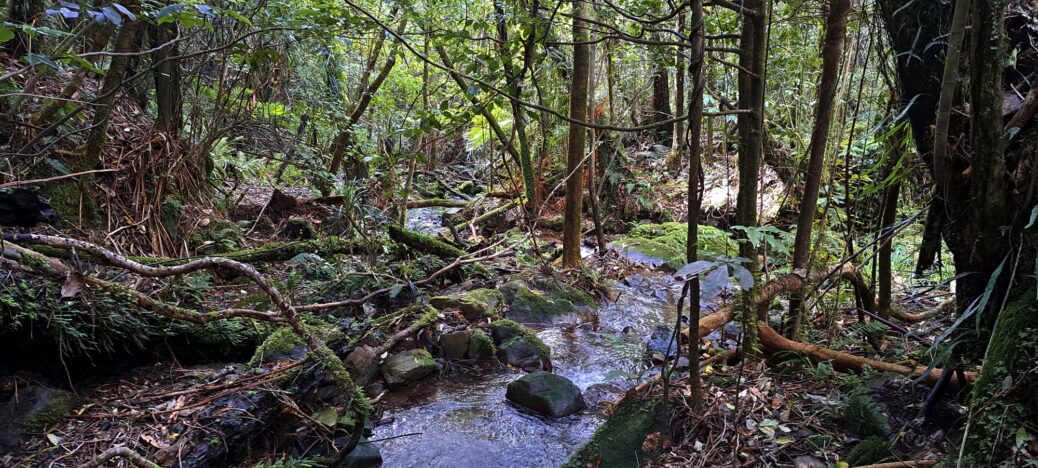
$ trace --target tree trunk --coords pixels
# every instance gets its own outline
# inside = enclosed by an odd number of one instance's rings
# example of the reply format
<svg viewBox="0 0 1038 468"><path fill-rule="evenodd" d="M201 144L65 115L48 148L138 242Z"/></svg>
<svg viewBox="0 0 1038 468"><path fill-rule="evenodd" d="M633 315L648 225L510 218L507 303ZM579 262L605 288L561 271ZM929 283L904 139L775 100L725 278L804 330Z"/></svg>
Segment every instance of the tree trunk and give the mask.
<svg viewBox="0 0 1038 468"><path fill-rule="evenodd" d="M182 128L182 98L180 86L181 76L179 60L169 58L179 56L179 48L175 44L156 50L152 55L153 63L157 64L154 71L154 76L157 110L156 128L175 137L179 135ZM166 43L175 39L178 34L178 26L174 21L160 25L154 25L150 27L151 47L157 48Z"/></svg>
<svg viewBox="0 0 1038 468"><path fill-rule="evenodd" d="M668 69L666 58L667 46L654 46L654 56L655 68L652 78L652 117L649 122L657 123L672 119L673 115L671 111ZM674 128L673 123L655 128L656 143L667 147L671 146ZM654 36L656 40L660 38Z"/></svg>
<svg viewBox="0 0 1038 468"><path fill-rule="evenodd" d="M512 58L508 49L508 28L505 20L506 14L502 1L495 1L494 6L497 19L497 27L500 57L507 85L506 90L511 98L510 102L513 119L513 134L519 145L519 161L526 197L525 208L531 222L537 211L537 203L536 190L531 152L526 130L526 111L519 102L521 96L522 82L527 69L526 65L517 71L512 63ZM526 47L525 56L532 54L533 41L536 37L536 28L532 27L527 32L529 40L525 43ZM536 17L530 17L526 21L534 21ZM536 13L536 5L532 11Z"/></svg>
<svg viewBox="0 0 1038 468"><path fill-rule="evenodd" d="M675 115L680 116L685 115L685 83L686 79L685 60L685 51L680 48L675 48L676 62L675 91ZM680 165L683 154L686 149L685 128L685 121L679 121L674 124L674 154L675 165L670 169L677 169ZM679 34L684 34L686 18L684 13L678 15L677 20L677 30ZM696 42L691 37L689 41Z"/></svg>
<svg viewBox="0 0 1038 468"><path fill-rule="evenodd" d="M689 130L686 142L689 156L688 197L688 223L686 259L689 264L698 260L698 226L700 219L703 193L700 184L702 147L701 142L703 111L703 95L705 84L703 65L704 55L705 29L703 10L703 0L693 0L691 7L691 51L689 71L692 82L692 87L688 105L689 115ZM694 409L702 403L702 389L699 365L699 339L690 339L688 356L690 400ZM700 287L698 275L689 281L689 323L698 324L700 316ZM682 16L679 21L685 22Z"/></svg>
<svg viewBox="0 0 1038 468"><path fill-rule="evenodd" d="M578 268L581 264L581 255L580 248L582 229L583 166L582 161L585 154L585 127L576 123L569 122L566 174L566 203L564 217L563 248L563 267L568 268ZM571 78L569 115L572 120L586 121L588 102L588 82L590 67L588 40L589 33L584 21L588 13L587 0L573 0L574 13L573 24L573 70Z"/></svg>
<svg viewBox="0 0 1038 468"><path fill-rule="evenodd" d="M107 130L112 108L118 94L118 89L122 86L129 59L127 55L117 55L112 57L111 62L95 105L92 128L86 144L84 156L87 161L100 163L100 156L107 137ZM114 52L124 54L131 51L135 45L133 41L140 21L126 21L120 30L114 45ZM128 5L129 9L136 10L136 5Z"/></svg>
<svg viewBox="0 0 1038 468"><path fill-rule="evenodd" d="M743 16L743 25L740 38L741 48L739 60L740 70L738 75L739 107L750 111L738 114L739 154L738 170L739 184L736 203L736 223L749 229L758 225L757 203L759 174L762 156L764 108L764 100L767 30L765 0L747 0L742 4L746 11ZM754 311L749 304L749 298L744 298L741 321L743 329L742 346L747 355L753 355L757 340L755 323L765 311ZM755 248L744 236L739 247L740 257L750 259L749 270L755 274L759 271Z"/></svg>
<svg viewBox="0 0 1038 468"><path fill-rule="evenodd" d="M817 212L817 202L825 159L834 105L834 99L839 83L839 71L846 31L847 16L850 9L850 0L830 0L826 24L826 29L822 52L822 68L816 106L815 122L810 141L810 153L796 230L792 268L796 270L807 266L811 252L811 236L814 219ZM787 335L797 339L803 312L801 309L803 297L796 293L790 301L790 315L794 317L784 331Z"/></svg>

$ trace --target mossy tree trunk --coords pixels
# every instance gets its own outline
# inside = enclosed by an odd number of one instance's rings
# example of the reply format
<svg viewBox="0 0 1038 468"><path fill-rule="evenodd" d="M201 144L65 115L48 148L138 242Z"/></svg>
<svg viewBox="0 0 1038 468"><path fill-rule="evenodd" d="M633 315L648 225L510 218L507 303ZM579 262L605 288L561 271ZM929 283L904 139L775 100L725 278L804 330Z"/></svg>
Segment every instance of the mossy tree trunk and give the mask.
<svg viewBox="0 0 1038 468"><path fill-rule="evenodd" d="M569 122L566 174L566 202L564 218L563 249L563 266L567 268L578 268L581 264L580 245L582 234L583 163L585 152L586 127L577 123ZM584 21L588 14L587 0L574 0L573 35L573 71L571 75L569 117L577 121L586 121L588 102L588 80L591 65L588 42L589 31Z"/></svg>

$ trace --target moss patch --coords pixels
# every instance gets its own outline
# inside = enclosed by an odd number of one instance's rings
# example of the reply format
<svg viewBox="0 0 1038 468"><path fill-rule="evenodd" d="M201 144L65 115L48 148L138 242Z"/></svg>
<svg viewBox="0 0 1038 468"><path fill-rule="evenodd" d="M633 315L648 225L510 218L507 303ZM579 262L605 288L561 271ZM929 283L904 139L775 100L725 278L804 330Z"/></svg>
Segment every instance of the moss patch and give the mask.
<svg viewBox="0 0 1038 468"><path fill-rule="evenodd" d="M78 402L74 394L65 391L48 389L51 394L45 404L35 411L21 423L21 429L27 433L42 433L52 426L60 422L66 414L70 413L74 409Z"/></svg>
<svg viewBox="0 0 1038 468"><path fill-rule="evenodd" d="M871 397L862 390L856 389L849 394L841 407L841 417L846 429L862 437L877 436L882 436L889 432L889 424L888 419L879 409Z"/></svg>
<svg viewBox="0 0 1038 468"><path fill-rule="evenodd" d="M614 243L620 247L639 253L647 257L660 260L669 267L676 269L686 264L687 223L666 222L657 224L642 224L634 227L628 235L619 237ZM712 226L700 225L698 251L700 255L724 256L734 255L738 250L736 242L724 231Z"/></svg>
<svg viewBox="0 0 1038 468"><path fill-rule="evenodd" d="M244 233L241 227L232 221L220 219L214 219L207 225L194 229L187 238L188 247L197 253L212 254L217 254L231 252L240 248L244 241Z"/></svg>
<svg viewBox="0 0 1038 468"><path fill-rule="evenodd" d="M514 337L501 344L500 348L508 348L520 343L524 343L537 349L545 356L550 356L550 348L541 340L535 335L531 334L526 335L522 335Z"/></svg>
<svg viewBox="0 0 1038 468"><path fill-rule="evenodd" d="M468 357L474 359L484 359L494 356L496 350L492 339L484 332L480 330L474 330L472 335L470 338L467 353Z"/></svg>
<svg viewBox="0 0 1038 468"><path fill-rule="evenodd" d="M647 434L664 429L667 419L666 415L668 411L662 402L655 400L634 400L622 404L595 433L590 440L563 466L567 468L583 468L589 466L616 467L628 467L641 466L659 455L659 448L652 448L647 452L642 450Z"/></svg>
<svg viewBox="0 0 1038 468"><path fill-rule="evenodd" d="M536 289L529 288L524 281L516 280L505 284L501 288L502 296L508 301L509 305L506 315L511 319L527 323L550 323L553 319L570 315L577 313L577 307L595 307L595 301L587 294L572 287L552 282L544 282Z"/></svg>
<svg viewBox="0 0 1038 468"><path fill-rule="evenodd" d="M861 442L850 451L846 458L846 462L851 466L868 465L880 462L892 456L892 451L890 446L886 440L881 437L873 436L867 438Z"/></svg>

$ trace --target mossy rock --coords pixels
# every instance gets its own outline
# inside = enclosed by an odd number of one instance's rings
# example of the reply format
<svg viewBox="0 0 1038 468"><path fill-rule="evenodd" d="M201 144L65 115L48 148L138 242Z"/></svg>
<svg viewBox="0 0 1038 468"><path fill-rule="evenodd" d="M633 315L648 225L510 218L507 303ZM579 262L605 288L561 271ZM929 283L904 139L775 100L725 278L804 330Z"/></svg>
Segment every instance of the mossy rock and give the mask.
<svg viewBox="0 0 1038 468"><path fill-rule="evenodd" d="M498 291L491 289L476 289L457 296L441 296L430 299L430 305L439 310L452 309L458 309L467 320L472 321L483 319L495 316L499 307L504 303L504 296Z"/></svg>
<svg viewBox="0 0 1038 468"><path fill-rule="evenodd" d="M94 174L86 174L70 180L40 185L39 194L50 201L54 213L63 221L72 224L81 223L86 226L100 227L103 221L98 203L99 198L96 189L96 178ZM67 173L81 172L96 169L100 166L100 161L86 156L84 152L58 151L54 154L60 154L51 165L41 164L32 169L31 178L43 178L61 175ZM65 166L59 171L56 167Z"/></svg>
<svg viewBox="0 0 1038 468"><path fill-rule="evenodd" d="M426 349L418 348L396 353L388 357L382 366L382 373L388 384L397 385L421 379L435 372L438 367L436 361Z"/></svg>
<svg viewBox="0 0 1038 468"><path fill-rule="evenodd" d="M551 370L550 349L535 335L520 335L507 340L497 348L497 357L505 364L528 371L537 370Z"/></svg>
<svg viewBox="0 0 1038 468"><path fill-rule="evenodd" d="M523 323L534 323L549 324L564 321L573 321L580 310L595 307L595 300L588 295L570 286L546 282L535 289L530 287L524 282L517 280L505 284L499 288L508 306L505 316L512 320Z"/></svg>
<svg viewBox="0 0 1038 468"><path fill-rule="evenodd" d="M474 330L470 339L467 355L470 359L484 360L492 358L496 352L496 348L491 338L484 332L480 330Z"/></svg>
<svg viewBox="0 0 1038 468"><path fill-rule="evenodd" d="M510 401L522 407L556 418L567 416L586 408L587 405L582 396L579 388L570 380L560 376L546 372L536 372L521 377L509 383L507 387L506 398Z"/></svg>
<svg viewBox="0 0 1038 468"><path fill-rule="evenodd" d="M851 466L868 465L878 463L890 458L893 454L890 444L884 438L876 436L872 436L867 438L854 447L848 454L845 461Z"/></svg>
<svg viewBox="0 0 1038 468"><path fill-rule="evenodd" d="M306 352L302 349L304 344L302 339L290 327L281 327L269 335L256 349L253 355L248 362L249 367L256 367L282 356L297 354L301 357Z"/></svg>
<svg viewBox="0 0 1038 468"><path fill-rule="evenodd" d="M589 441L563 466L567 468L584 468L588 466L615 467L631 467L642 466L658 456L662 448L658 446L654 447L644 443L649 434L665 430L668 419L668 410L663 402L656 400L632 400L622 404L595 433Z"/></svg>
<svg viewBox="0 0 1038 468"><path fill-rule="evenodd" d="M686 264L687 229L688 223L666 222L655 224L643 224L635 226L628 235L619 237L614 241L614 245L630 253L636 253L635 257L641 256L649 263L660 263L676 270ZM712 226L700 225L698 251L699 255L720 256L733 256L738 250L738 244L724 231Z"/></svg>
<svg viewBox="0 0 1038 468"><path fill-rule="evenodd" d="M878 436L884 436L890 432L889 421L872 398L864 390L856 389L849 394L840 408L842 421L846 430L851 431L861 437Z"/></svg>
<svg viewBox="0 0 1038 468"><path fill-rule="evenodd" d="M30 385L19 389L16 396L12 394L8 400L0 404L0 438L11 440L19 439L23 434L37 434L42 433L61 421L65 415L72 411L80 401L74 393L63 390L36 385Z"/></svg>

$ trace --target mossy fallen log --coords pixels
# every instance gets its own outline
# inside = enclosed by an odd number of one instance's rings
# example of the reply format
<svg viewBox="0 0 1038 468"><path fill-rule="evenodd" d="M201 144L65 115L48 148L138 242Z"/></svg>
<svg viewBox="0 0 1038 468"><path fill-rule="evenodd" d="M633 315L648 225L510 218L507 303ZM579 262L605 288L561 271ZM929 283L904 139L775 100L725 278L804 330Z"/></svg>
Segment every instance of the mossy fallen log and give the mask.
<svg viewBox="0 0 1038 468"><path fill-rule="evenodd" d="M312 240L288 242L270 242L259 247L211 255L211 257L226 258L245 263L274 262L289 260L302 253L311 253L321 256L328 256L343 253L351 253L360 246L354 241L335 236L331 236ZM175 259L151 258L140 258L130 257L131 260L146 264L176 265L187 262L191 258Z"/></svg>
<svg viewBox="0 0 1038 468"><path fill-rule="evenodd" d="M476 217L469 221L463 221L454 225L455 229L462 229L470 225L477 226L496 216L501 214L513 208L518 204L518 200L514 199L502 204L502 205Z"/></svg>
<svg viewBox="0 0 1038 468"><path fill-rule="evenodd" d="M662 451L663 446L646 443L649 433L665 431L669 412L665 403L659 400L633 400L621 404L585 445L565 464L563 468L580 468L590 466L612 467L641 466L647 461L655 459ZM662 442L667 437L659 437Z"/></svg>
<svg viewBox="0 0 1038 468"><path fill-rule="evenodd" d="M461 200L446 199L440 198L431 198L429 199L425 199L409 201L407 203L407 208L443 207L448 208L461 208L467 206L469 202Z"/></svg>
<svg viewBox="0 0 1038 468"><path fill-rule="evenodd" d="M465 251L458 248L434 237L416 232L395 224L389 224L386 228L391 239L396 242L401 243L415 250L420 252L438 256L447 259L455 259L463 256L467 254Z"/></svg>

